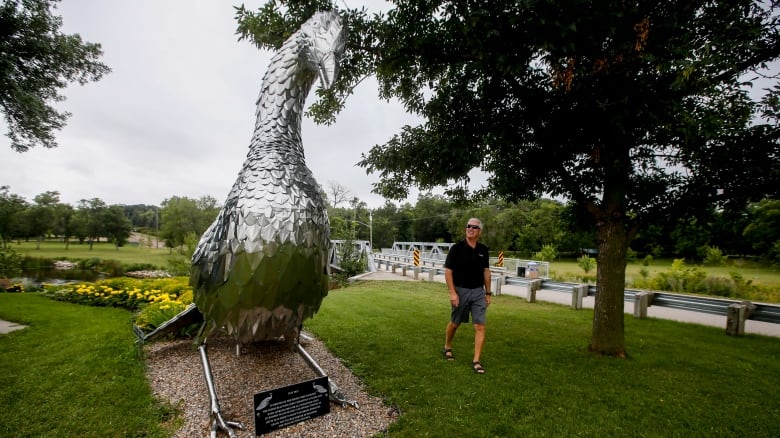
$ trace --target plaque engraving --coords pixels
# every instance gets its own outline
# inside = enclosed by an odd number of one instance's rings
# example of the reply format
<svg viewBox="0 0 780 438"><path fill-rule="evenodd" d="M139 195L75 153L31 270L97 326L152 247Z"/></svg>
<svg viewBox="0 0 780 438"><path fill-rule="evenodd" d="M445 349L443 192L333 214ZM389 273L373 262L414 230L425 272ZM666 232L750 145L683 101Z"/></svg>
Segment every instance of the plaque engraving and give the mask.
<svg viewBox="0 0 780 438"><path fill-rule="evenodd" d="M290 425L326 414L330 412L328 379L326 376L296 384L254 394L255 418L256 435L261 435Z"/></svg>

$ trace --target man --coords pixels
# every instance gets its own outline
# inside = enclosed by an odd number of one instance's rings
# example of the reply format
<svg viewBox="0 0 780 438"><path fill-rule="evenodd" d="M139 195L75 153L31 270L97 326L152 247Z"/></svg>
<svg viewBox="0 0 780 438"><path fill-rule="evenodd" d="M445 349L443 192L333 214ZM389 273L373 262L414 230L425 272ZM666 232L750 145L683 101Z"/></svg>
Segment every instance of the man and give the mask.
<svg viewBox="0 0 780 438"><path fill-rule="evenodd" d="M461 323L468 322L470 313L475 331L474 352L472 363L473 371L478 374L484 374L485 370L480 362L480 358L485 337L486 309L491 300L491 275L489 267L489 252L487 246L478 242L482 227L482 222L476 218L472 218L467 221L466 230L466 238L452 246L445 260L445 277L449 292L450 303L452 307L450 320L446 328L445 344L441 354L448 360L455 360L452 351L452 342L456 332Z"/></svg>

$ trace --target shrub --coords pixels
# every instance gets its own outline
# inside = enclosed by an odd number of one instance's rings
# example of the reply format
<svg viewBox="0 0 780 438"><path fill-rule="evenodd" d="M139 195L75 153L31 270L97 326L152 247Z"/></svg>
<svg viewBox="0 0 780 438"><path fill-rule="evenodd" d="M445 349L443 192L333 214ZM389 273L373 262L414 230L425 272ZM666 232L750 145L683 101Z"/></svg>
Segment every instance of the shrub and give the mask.
<svg viewBox="0 0 780 438"><path fill-rule="evenodd" d="M550 262L557 258L557 251L554 245L548 244L544 244L541 251L537 252L534 256L535 259Z"/></svg>
<svg viewBox="0 0 780 438"><path fill-rule="evenodd" d="M153 303L145 306L138 313L135 319L135 323L138 327L147 332L152 331L181 312L186 309L187 305L177 302Z"/></svg>
<svg viewBox="0 0 780 438"><path fill-rule="evenodd" d="M175 255L167 259L166 269L171 275L178 276L189 276L191 269L191 259L185 256L178 254L180 255Z"/></svg>
<svg viewBox="0 0 780 438"><path fill-rule="evenodd" d="M0 248L0 278L11 278L19 276L22 271L22 258L12 247Z"/></svg>
<svg viewBox="0 0 780 438"><path fill-rule="evenodd" d="M350 277L366 272L367 260L363 253L356 249L352 239L346 239L343 243L340 249L339 258L339 266L341 270L332 274L333 279L338 284L342 286L346 286Z"/></svg>
<svg viewBox="0 0 780 438"><path fill-rule="evenodd" d="M158 266L147 263L134 263L132 264L128 264L123 266L124 272L147 271L151 271L158 270Z"/></svg>
<svg viewBox="0 0 780 438"><path fill-rule="evenodd" d="M706 273L697 267L687 267L683 259L675 259L669 271L659 273L652 283L655 288L661 290L667 290L675 292L696 292L700 282L706 278Z"/></svg>
<svg viewBox="0 0 780 438"><path fill-rule="evenodd" d="M587 255L582 255L578 260L578 266L583 269L586 275L595 267L596 263L595 259L592 258Z"/></svg>
<svg viewBox="0 0 780 438"><path fill-rule="evenodd" d="M124 270L121 262L114 260L105 260L98 266L98 270L111 276L115 277L124 275Z"/></svg>
<svg viewBox="0 0 780 438"><path fill-rule="evenodd" d="M705 293L711 295L727 297L736 297L736 288L734 282L728 278L708 276L700 283L697 292Z"/></svg>
<svg viewBox="0 0 780 438"><path fill-rule="evenodd" d="M637 252L632 249L631 247L627 248L626 259L628 263L632 263L636 262L637 258Z"/></svg>
<svg viewBox="0 0 780 438"><path fill-rule="evenodd" d="M90 269L94 270L98 268L99 267L101 263L101 259L98 257L93 257L88 259L79 261L79 267L82 269Z"/></svg>
<svg viewBox="0 0 780 438"><path fill-rule="evenodd" d="M719 266L725 264L726 258L718 247L712 246L707 246L702 249L704 254L703 259L703 263L706 265L715 266Z"/></svg>
<svg viewBox="0 0 780 438"><path fill-rule="evenodd" d="M780 266L780 239L771 246L769 253L769 257L771 262L774 267Z"/></svg>
<svg viewBox="0 0 780 438"><path fill-rule="evenodd" d="M86 305L120 307L135 311L145 304L154 303L180 302L179 299L183 294L190 303L192 299L192 292L185 277L158 279L134 279L125 277L107 279L92 283L84 283L53 286L45 286L44 294L54 299ZM190 295L185 295L188 291Z"/></svg>

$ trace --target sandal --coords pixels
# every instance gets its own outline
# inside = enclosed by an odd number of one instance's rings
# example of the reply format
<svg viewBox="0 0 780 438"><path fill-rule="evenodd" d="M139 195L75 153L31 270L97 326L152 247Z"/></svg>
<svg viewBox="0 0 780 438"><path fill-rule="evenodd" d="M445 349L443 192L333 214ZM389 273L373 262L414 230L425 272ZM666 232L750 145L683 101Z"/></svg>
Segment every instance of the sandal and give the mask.
<svg viewBox="0 0 780 438"><path fill-rule="evenodd" d="M448 361L454 361L455 359L453 353L452 354L452 349L448 348L443 348L442 350L442 354L444 358Z"/></svg>
<svg viewBox="0 0 780 438"><path fill-rule="evenodd" d="M472 368L475 373L479 374L483 374L485 373L485 369L483 368L481 363L478 361L473 361L472 364Z"/></svg>

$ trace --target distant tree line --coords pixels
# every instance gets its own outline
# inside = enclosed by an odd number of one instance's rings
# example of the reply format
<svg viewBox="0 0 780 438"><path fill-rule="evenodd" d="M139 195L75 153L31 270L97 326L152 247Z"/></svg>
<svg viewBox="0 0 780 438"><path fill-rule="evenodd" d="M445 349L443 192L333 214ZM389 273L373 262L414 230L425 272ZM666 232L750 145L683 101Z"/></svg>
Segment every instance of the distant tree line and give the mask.
<svg viewBox="0 0 780 438"><path fill-rule="evenodd" d="M389 202L379 208L371 210L356 197L350 197L347 189L331 181L327 193L332 238L368 240L373 237L373 248L390 248L395 241L415 242L452 242L464 238L464 225L470 217L479 217L486 225L481 238L493 251L511 252L520 257L531 258L546 246L554 247L557 253L564 256L576 256L597 248L595 228L573 204L546 199L511 202L490 199L477 203L461 204L439 195L421 195L415 204L405 203L399 206ZM737 213L729 213L713 208L703 212L697 219L681 218L675 221L660 219L639 230L630 247L632 255L643 256L684 258L692 261L705 259L709 248L716 247L726 255L755 257L780 264L780 200L764 199Z"/></svg>
<svg viewBox="0 0 780 438"><path fill-rule="evenodd" d="M373 210L343 187L333 183L326 192L332 239L373 240L374 248L390 248L394 242L453 242L463 237L463 226L470 217L479 217L486 224L481 239L494 251L502 251L530 259L545 246L553 246L558 254L576 256L596 247L596 234L578 216L572 205L549 199L513 202L487 200L480 203L460 204L440 195L421 195L415 204L396 205L390 202ZM215 218L220 206L214 197L205 196L198 199L174 196L163 201L160 205L108 205L98 198L81 200L75 207L59 201L59 192L45 191L30 202L0 186L0 237L4 246L13 240L61 239L66 246L75 241L82 244L105 240L123 247L133 230L156 237L170 249L189 245L201 235ZM635 254L702 260L708 248L717 247L725 254L760 258L775 263L780 262L780 201L765 198L735 215L712 209L696 219L681 219L675 222L659 221L640 230L630 246Z"/></svg>
<svg viewBox="0 0 780 438"><path fill-rule="evenodd" d="M110 206L98 198L81 200L75 208L72 205L60 202L58 191L48 191L35 196L32 203L17 195L10 193L8 186L1 186L0 191L0 239L4 248L12 239L36 240L39 246L42 240L53 237L61 237L67 249L73 238L79 243L88 243L91 249L93 243L102 239L112 242L118 247L125 245L133 227L122 206L116 205Z"/></svg>

